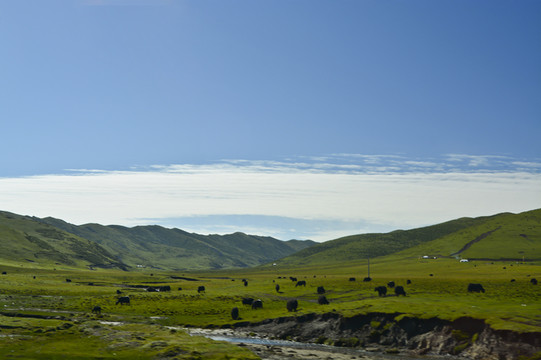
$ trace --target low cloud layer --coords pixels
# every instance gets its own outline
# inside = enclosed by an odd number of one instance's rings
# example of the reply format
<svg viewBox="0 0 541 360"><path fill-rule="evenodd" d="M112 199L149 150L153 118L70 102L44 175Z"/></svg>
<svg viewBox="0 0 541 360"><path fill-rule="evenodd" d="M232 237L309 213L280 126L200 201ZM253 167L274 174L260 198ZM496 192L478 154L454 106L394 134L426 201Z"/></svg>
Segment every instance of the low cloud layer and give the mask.
<svg viewBox="0 0 541 360"><path fill-rule="evenodd" d="M293 159L278 162L229 160L214 164L157 166L126 171L73 170L60 175L45 175L16 178L0 178L0 210L42 217L52 216L77 224L92 222L130 226L156 224L202 233L227 233L238 231L281 238L309 238L320 241L357 233L387 231L428 225L464 216L479 216L505 212L518 212L539 208L541 196L541 167L537 160L486 156L448 155L439 159L414 159L397 156L391 157L342 154L325 157Z"/></svg>

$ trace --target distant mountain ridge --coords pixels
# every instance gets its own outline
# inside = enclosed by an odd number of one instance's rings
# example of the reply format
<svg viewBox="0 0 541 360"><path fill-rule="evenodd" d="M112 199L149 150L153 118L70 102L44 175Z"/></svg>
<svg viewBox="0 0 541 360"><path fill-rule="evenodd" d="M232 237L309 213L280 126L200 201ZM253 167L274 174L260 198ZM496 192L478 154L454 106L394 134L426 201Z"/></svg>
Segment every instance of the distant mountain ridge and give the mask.
<svg viewBox="0 0 541 360"><path fill-rule="evenodd" d="M249 235L239 232L226 235L201 235L177 229L169 229L158 226L138 226L131 228L115 225L106 226L97 224L73 225L59 219L23 216L0 211L0 262L34 263L32 266L58 264L77 266L129 269L140 266L166 270L202 270L251 267L278 262L280 266L313 266L344 263L362 259L389 256L395 259L425 256L496 260L516 260L541 261L541 208L517 214L507 213L474 218L462 218L430 226L408 230L397 230L389 233L353 235L321 243L294 240L282 241L270 237Z"/></svg>
<svg viewBox="0 0 541 360"><path fill-rule="evenodd" d="M268 237L249 235L240 232L227 235L204 235L189 233L179 229L170 229L159 226L138 226L131 228L115 225L106 226L97 224L73 225L62 220L49 217L45 218L29 217L0 211L0 248L7 250L1 254L16 254L25 261L37 262L46 261L74 266L81 265L100 267L135 268L139 266L170 270L187 270L237 268L256 266L273 261L315 244L311 240L301 241L296 240L284 241ZM22 240L25 244L34 240L33 246L19 246ZM69 250L76 248L85 255ZM68 239L59 244L59 238Z"/></svg>

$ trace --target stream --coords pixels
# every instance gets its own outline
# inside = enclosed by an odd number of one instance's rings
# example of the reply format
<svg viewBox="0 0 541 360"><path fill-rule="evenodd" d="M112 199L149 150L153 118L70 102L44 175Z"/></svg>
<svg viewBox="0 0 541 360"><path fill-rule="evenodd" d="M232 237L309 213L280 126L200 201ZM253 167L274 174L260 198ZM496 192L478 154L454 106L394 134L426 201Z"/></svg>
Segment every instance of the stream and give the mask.
<svg viewBox="0 0 541 360"><path fill-rule="evenodd" d="M294 341L269 339L256 336L251 336L247 333L234 331L227 329L216 329L182 328L191 335L196 336L203 336L218 341L224 341L248 347L253 352L264 360L277 360L286 358L294 360L317 359L342 360L351 359L396 360L416 359L433 360L440 360L444 358L443 356L414 356L403 352L396 354L388 354L383 352L383 349L375 348L364 348L364 349L340 347L321 344L296 342ZM444 357L448 359L453 357Z"/></svg>

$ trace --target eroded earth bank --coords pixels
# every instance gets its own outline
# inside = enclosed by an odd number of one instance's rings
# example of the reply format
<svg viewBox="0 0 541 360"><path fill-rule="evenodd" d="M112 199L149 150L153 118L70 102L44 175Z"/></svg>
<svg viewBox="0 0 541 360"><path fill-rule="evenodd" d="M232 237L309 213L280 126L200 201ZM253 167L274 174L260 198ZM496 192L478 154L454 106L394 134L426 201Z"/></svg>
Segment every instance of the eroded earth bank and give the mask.
<svg viewBox="0 0 541 360"><path fill-rule="evenodd" d="M269 319L257 323L241 322L223 327L244 332L250 332L272 339L281 339L309 343L329 344L337 346L368 349L384 353L397 353L413 355L452 355L474 359L496 359L500 360L523 359L538 359L541 354L541 332L520 333L507 330L494 330L482 320L466 317L462 317L452 321L443 320L438 318L422 319L405 316L398 313L393 314L375 313L346 317L336 313L326 313L324 314L310 314Z"/></svg>

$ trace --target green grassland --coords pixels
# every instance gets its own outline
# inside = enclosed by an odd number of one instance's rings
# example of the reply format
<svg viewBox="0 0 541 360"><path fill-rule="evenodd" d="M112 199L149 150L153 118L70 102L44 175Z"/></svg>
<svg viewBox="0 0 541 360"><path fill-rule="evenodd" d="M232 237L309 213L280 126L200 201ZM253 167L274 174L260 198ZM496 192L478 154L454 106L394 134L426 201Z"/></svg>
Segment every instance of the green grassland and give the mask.
<svg viewBox="0 0 541 360"><path fill-rule="evenodd" d="M279 265L252 269L189 273L156 272L146 269L129 272L115 270L35 269L27 267L0 266L7 273L0 276L0 358L60 358L62 354L69 353L73 359L104 358L123 358L148 359L174 357L180 359L212 358L221 359L251 359L255 356L240 347L187 335L181 327L213 327L242 322L258 322L266 319L314 313L336 312L348 316L373 312L397 313L424 318L437 317L450 320L465 316L483 319L494 328L524 332L541 331L541 285L531 285L530 278L541 279L540 264L503 261L474 261L462 263L455 259L413 259L388 256L371 260L370 266L372 282L362 282L367 270L366 260L323 266L286 268ZM389 280L405 287L407 297L388 296L379 298L374 290L374 286L385 285ZM263 309L254 310L240 303L243 296L263 299ZM317 286L324 286L330 305L317 305ZM482 283L486 293L468 293L466 289L469 282ZM171 292L148 292L140 286L159 286L170 285ZM285 304L289 298L299 300L298 312L288 313ZM117 290L130 297L131 305L116 305ZM234 306L240 309L240 319L233 321L229 313ZM289 275L308 282L306 287L296 287ZM102 308L102 315L90 313L94 305ZM204 293L198 293L197 288L203 284L206 289ZM275 284L280 285L280 293L275 290ZM248 285L244 286L242 279L247 279Z"/></svg>

